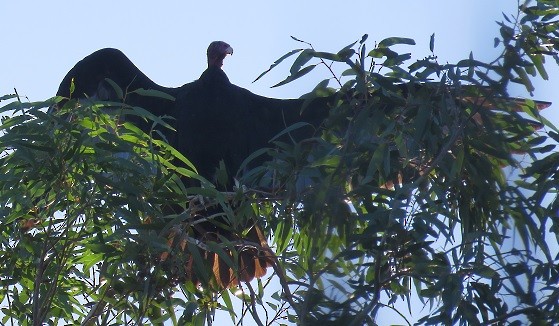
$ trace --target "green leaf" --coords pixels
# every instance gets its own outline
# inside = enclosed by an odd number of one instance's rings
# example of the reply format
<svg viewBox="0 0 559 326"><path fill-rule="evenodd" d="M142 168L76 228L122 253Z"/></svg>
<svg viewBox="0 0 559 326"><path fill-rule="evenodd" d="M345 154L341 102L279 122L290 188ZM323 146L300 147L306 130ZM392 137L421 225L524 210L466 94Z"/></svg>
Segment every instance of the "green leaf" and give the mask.
<svg viewBox="0 0 559 326"><path fill-rule="evenodd" d="M71 78L70 85L70 97L72 96L75 90L75 82L74 78Z"/></svg>
<svg viewBox="0 0 559 326"><path fill-rule="evenodd" d="M346 58L346 60L350 57L356 52L354 51L356 50L352 49L357 43L357 41L354 42L346 46L337 52L337 55L343 58Z"/></svg>
<svg viewBox="0 0 559 326"><path fill-rule="evenodd" d="M229 294L229 291L223 291L221 294L221 298L225 304L226 308L226 309L229 313L230 316L233 323L235 323L236 314Z"/></svg>
<svg viewBox="0 0 559 326"><path fill-rule="evenodd" d="M293 36L290 36L292 39L298 42L304 43L308 45L310 45L308 42L304 41Z"/></svg>
<svg viewBox="0 0 559 326"><path fill-rule="evenodd" d="M253 82L253 83L260 79L262 77L283 61L289 57L293 55L302 51L304 50L302 49L297 49L289 52L278 59L269 67L269 69L261 73Z"/></svg>
<svg viewBox="0 0 559 326"><path fill-rule="evenodd" d="M388 47L399 44L415 45L416 44L414 40L409 38L394 37L390 37L383 40L379 42L378 46L379 48Z"/></svg>
<svg viewBox="0 0 559 326"><path fill-rule="evenodd" d="M311 71L317 66L315 65L310 65L300 70L296 73L287 77L287 78L280 82L272 86L272 88L287 84L305 75Z"/></svg>
<svg viewBox="0 0 559 326"><path fill-rule="evenodd" d="M308 61L314 57L314 50L310 49L304 49L299 55L294 62L290 70L291 75L293 75L297 73L302 69L300 68L308 62Z"/></svg>
<svg viewBox="0 0 559 326"><path fill-rule="evenodd" d="M338 54L331 53L325 52L314 52L313 55L314 57L339 62L345 62L346 59L347 61L347 57L346 56L342 56ZM351 55L353 54L352 52Z"/></svg>
<svg viewBox="0 0 559 326"><path fill-rule="evenodd" d="M500 44L501 40L499 38L495 37L494 40L494 48L495 48Z"/></svg>
<svg viewBox="0 0 559 326"><path fill-rule="evenodd" d="M121 88L117 83L112 80L108 78L103 79L112 87L116 94L118 99L121 100L124 98L123 90ZM73 84L73 82L71 84L71 89L70 93L72 94L73 92L72 88ZM72 80L73 81L73 77Z"/></svg>
<svg viewBox="0 0 559 326"><path fill-rule="evenodd" d="M430 37L429 48L431 52L434 52L434 45L435 37L435 33L433 33Z"/></svg>
<svg viewBox="0 0 559 326"><path fill-rule="evenodd" d="M404 54L398 55L394 57L388 58L381 64L384 66L389 67L398 66L402 64L406 61L410 59L411 59L411 53L408 53Z"/></svg>
<svg viewBox="0 0 559 326"><path fill-rule="evenodd" d="M289 126L273 137L270 141L271 142L272 142L276 140L282 136L289 133L293 131L301 128L307 126L311 125L310 124L306 122L297 122Z"/></svg>
<svg viewBox="0 0 559 326"><path fill-rule="evenodd" d="M540 75L544 80L549 80L549 77L545 68L543 55L530 55L529 57Z"/></svg>
<svg viewBox="0 0 559 326"><path fill-rule="evenodd" d="M477 266L474 270L475 274L481 276L485 278L490 279L497 274L493 269L488 266Z"/></svg>
<svg viewBox="0 0 559 326"><path fill-rule="evenodd" d="M157 90L153 89L146 89L140 88L130 92L130 93L134 93L142 96L146 96L160 98L172 101L175 101L175 97L172 96L162 91Z"/></svg>
<svg viewBox="0 0 559 326"><path fill-rule="evenodd" d="M0 97L0 101L6 100L14 98L17 98L17 95L15 94L9 94L1 96Z"/></svg>
<svg viewBox="0 0 559 326"><path fill-rule="evenodd" d="M519 79L516 81L517 80L513 80L519 83L523 84L528 92L532 93L535 89L525 69L521 68L523 67L514 66L513 69L518 75Z"/></svg>

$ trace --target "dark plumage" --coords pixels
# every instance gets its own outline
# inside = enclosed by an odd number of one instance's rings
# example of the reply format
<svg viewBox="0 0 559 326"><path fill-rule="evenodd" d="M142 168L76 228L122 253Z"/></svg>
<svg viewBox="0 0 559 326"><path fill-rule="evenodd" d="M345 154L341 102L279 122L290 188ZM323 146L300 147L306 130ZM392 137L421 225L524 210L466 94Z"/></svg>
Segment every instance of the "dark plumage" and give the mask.
<svg viewBox="0 0 559 326"><path fill-rule="evenodd" d="M298 129L290 135L298 140L311 136L328 115L327 98L317 99L303 110L304 100L284 100L268 98L256 95L247 90L231 84L226 75L221 69L225 56L234 52L226 42L212 42L207 51L208 67L198 80L176 88L163 87L155 83L144 74L120 51L113 49L102 49L88 56L76 64L63 79L57 94L69 97L70 84L73 78L76 87L72 97L93 97L104 100L118 100L117 95L105 78L109 78L123 89L130 91L140 88L162 91L176 98L175 101L132 94L127 95L126 103L147 109L156 116L168 115L175 117L174 126L177 131L165 134L171 144L192 161L202 176L213 182L216 169L222 160L227 171L228 183L220 185L220 190L231 190L234 176L238 173L242 163L249 155L262 148L269 146L269 140L287 127L297 122L307 122L309 126ZM239 270L237 275L220 259L212 252L200 250L212 268L218 284L224 287L263 276L267 268L273 264L271 257L254 247L238 248L239 254ZM218 235L237 242L245 240L267 248L266 238L258 227L253 227L245 238L214 224L203 222L192 227L193 236L202 241L220 241ZM511 98L498 98L462 95L456 98L457 104L472 102L490 110L500 103L519 111L524 100ZM395 92L401 92L403 96L420 91L431 92L437 89L437 84L417 84L391 85ZM178 232L170 232L169 243L188 257L187 243ZM187 258L183 274L195 282L198 278L193 272L192 259ZM385 97L380 108L389 108L404 104L391 102L396 98ZM420 171L410 166L408 179L414 179ZM221 212L215 207L203 212L208 216ZM483 127L483 121L478 113L471 118ZM538 110L550 105L546 102L536 102ZM162 255L163 261L170 261L168 252ZM262 160L254 160L251 167L259 164ZM137 121L144 131L149 127ZM385 186L389 187L392 181L388 181ZM484 91L475 86L476 91ZM400 159L395 151L395 159Z"/></svg>
<svg viewBox="0 0 559 326"><path fill-rule="evenodd" d="M306 122L310 125L297 130L291 135L297 139L311 136L328 114L326 99L319 99L302 110L305 100L284 100L261 97L231 83L221 68L225 56L234 52L226 42L217 41L210 44L207 51L208 67L198 80L176 88L164 87L155 83L139 70L121 51L114 49L101 49L81 60L69 71L60 85L57 95L69 97L70 84L73 78L75 86L73 98L91 97L103 100L117 100L117 95L105 78L111 79L124 90L131 91L140 88L158 90L175 97L175 101L132 94L127 95L126 103L144 108L158 116L166 115L175 117L174 125L176 132L167 133L168 142L194 163L200 175L209 180L214 180L214 173L222 160L229 176L228 185L221 186L220 190L232 190L233 179L245 158L257 150L269 146L269 140L287 127L297 122ZM255 277L262 277L273 260L254 248L244 248L239 255L239 281L249 281ZM242 239L228 231L209 223L201 223L194 228L194 236L201 240L219 241L217 234L224 236L233 241L246 240L267 247L265 237L259 227L253 227L246 238ZM227 287L237 282L235 275L229 267L212 253L202 253L212 266L219 286ZM177 241L171 233L170 242L186 251L184 241ZM196 282L190 260L184 271ZM211 208L207 213L211 215L217 211ZM148 127L137 121L146 132Z"/></svg>

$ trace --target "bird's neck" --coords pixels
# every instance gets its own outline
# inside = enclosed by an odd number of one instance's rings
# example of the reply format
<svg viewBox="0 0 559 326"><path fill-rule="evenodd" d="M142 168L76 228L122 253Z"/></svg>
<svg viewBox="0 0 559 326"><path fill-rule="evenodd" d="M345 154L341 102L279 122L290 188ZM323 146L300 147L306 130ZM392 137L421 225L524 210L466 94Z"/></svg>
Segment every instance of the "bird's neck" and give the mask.
<svg viewBox="0 0 559 326"><path fill-rule="evenodd" d="M201 81L206 82L217 83L215 82L230 84L230 82L227 76L224 71L220 68L214 66L210 66L203 72L199 79Z"/></svg>

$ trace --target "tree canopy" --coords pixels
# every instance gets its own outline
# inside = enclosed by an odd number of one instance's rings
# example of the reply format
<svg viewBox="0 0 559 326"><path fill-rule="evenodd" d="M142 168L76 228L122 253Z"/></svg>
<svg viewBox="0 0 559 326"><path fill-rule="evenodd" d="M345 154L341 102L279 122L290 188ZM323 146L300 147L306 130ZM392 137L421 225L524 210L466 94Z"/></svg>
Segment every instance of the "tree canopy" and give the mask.
<svg viewBox="0 0 559 326"><path fill-rule="evenodd" d="M546 59L559 64L559 7L555 0L523 3L517 16L505 15L494 44L503 51L493 62L479 62L472 54L457 63L438 63L433 34L430 41L431 56L412 62L409 51L416 42L409 38L393 37L371 43L366 35L336 52L318 51L308 42L293 38L303 46L279 58L269 69L277 69L294 57L287 77L276 86L301 78L313 69L323 69L329 76L304 97L329 96L333 99L329 116L311 138L299 141L283 137L271 138L267 162L241 175L234 192L222 192L198 175L189 160L154 133L146 133L121 117L134 114L156 126L169 128L168 120L122 102L103 102L55 97L43 102L21 102L17 94L3 96L0 167L0 299L2 324L158 324L197 325L210 324L217 309L229 312L232 323L324 325L375 325L383 314L393 314L395 324L553 324L559 322L558 214L559 130L539 113L550 103L509 98L509 84L520 84L533 93L533 78L547 79ZM274 254L274 266L264 278L226 290L217 286L200 255L200 249L213 251L235 270L237 242L198 242L190 236L193 215L212 202L220 205L234 232L249 233L249 225L257 223L272 242L269 249L255 243L242 243ZM173 232L189 243L189 257L167 255L171 249L167 236ZM191 257L202 286L185 281L179 266ZM200 181L200 187L186 187L182 180L192 178ZM171 202L183 211L171 214L163 208ZM296 123L282 132L282 136L302 126ZM249 156L245 162L253 161L261 152ZM142 91L145 96L161 95Z"/></svg>

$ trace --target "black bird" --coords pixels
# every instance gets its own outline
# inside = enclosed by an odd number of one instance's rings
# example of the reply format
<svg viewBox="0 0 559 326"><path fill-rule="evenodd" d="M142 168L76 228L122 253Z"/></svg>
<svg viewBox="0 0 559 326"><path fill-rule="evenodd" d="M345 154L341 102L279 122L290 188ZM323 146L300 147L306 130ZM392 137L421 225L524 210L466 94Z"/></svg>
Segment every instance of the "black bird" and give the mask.
<svg viewBox="0 0 559 326"><path fill-rule="evenodd" d="M306 122L308 126L296 130L289 135L296 140L302 140L313 135L327 117L330 97L314 99L310 104L302 99L276 99L259 96L231 83L222 68L224 58L229 54L233 54L233 49L225 42L217 41L211 43L207 51L208 67L197 80L176 88L160 86L143 74L121 51L114 49L101 49L79 61L67 74L60 85L57 95L80 98L89 97L104 100L121 100L111 84L106 79L112 80L122 89L129 91L140 89L155 90L171 95L175 100L144 96L134 93L126 95L125 103L144 108L157 116L167 115L176 118L173 124L177 132L164 133L169 142L195 165L200 175L211 181L216 181L215 172L222 161L229 179L217 189L224 191L232 191L234 177L238 174L243 162L249 155L262 148L271 146L268 141L287 127L298 122ZM212 252L201 250L213 270L217 282L222 288L235 285L240 281L247 281L264 275L273 262L268 254L253 247L239 248L239 269L237 274ZM248 235L244 238L223 227L223 219L221 226L207 222L196 224L193 228L194 237L201 241L220 241L218 235L233 241L249 241L267 249L266 237L257 226L251 228ZM457 103L472 102L490 110L500 103L514 110L520 110L525 100L512 98L496 98L486 101L484 97L457 96ZM437 85L413 83L391 85L405 96L410 92L437 90ZM170 233L168 242L188 256L187 242L181 240L177 233ZM192 260L188 258L183 274L195 282L199 279L193 271ZM207 216L220 213L220 208L212 207L203 212ZM535 101L539 110L548 107L551 103ZM471 118L482 127L482 120L477 113ZM151 127L135 120L145 132ZM70 95L70 85L73 79L75 87L74 93ZM249 168L257 166L263 159L253 161ZM398 105L384 99L386 107ZM419 172L411 167L411 179ZM171 259L166 252L163 260ZM473 85L479 92L484 90Z"/></svg>
<svg viewBox="0 0 559 326"><path fill-rule="evenodd" d="M119 50L109 48L98 50L77 63L64 78L56 95L78 98L88 97L103 100L120 100L113 87L106 79L114 81L121 89L131 91L138 89L156 90L171 95L175 101L162 98L142 96L134 93L126 95L125 103L144 108L157 116L167 115L175 118L174 125L176 132L166 132L168 142L190 160L204 178L215 182L215 172L222 161L228 176L227 184L217 188L224 191L232 190L233 180L243 162L249 155L262 148L270 146L268 141L287 127L297 122L307 122L308 126L295 130L290 136L300 140L312 135L328 115L327 98L317 99L310 104L303 99L276 99L259 96L231 83L221 67L227 54L233 54L233 49L226 42L216 41L210 44L207 51L208 67L196 81L175 88L158 85L145 75ZM245 248L239 251L239 271L238 275L213 253L203 252L213 270L218 284L224 287L233 286L239 281L248 281L264 275L273 262L268 253L254 248ZM232 241L246 240L267 248L266 239L261 230L256 226L251 229L246 237L242 238L229 231L208 222L197 224L193 233L197 239L219 241L218 234ZM192 260L189 260L184 272L196 283L198 278L193 273ZM175 234L170 234L169 243L176 243ZM136 120L146 133L149 127ZM186 253L186 242L177 244ZM74 92L70 95L70 85L73 80L75 87ZM207 211L208 215L216 212L216 207ZM252 167L262 161L254 160ZM163 254L164 259L168 259L168 254Z"/></svg>

